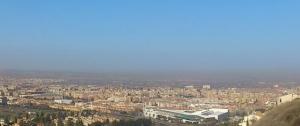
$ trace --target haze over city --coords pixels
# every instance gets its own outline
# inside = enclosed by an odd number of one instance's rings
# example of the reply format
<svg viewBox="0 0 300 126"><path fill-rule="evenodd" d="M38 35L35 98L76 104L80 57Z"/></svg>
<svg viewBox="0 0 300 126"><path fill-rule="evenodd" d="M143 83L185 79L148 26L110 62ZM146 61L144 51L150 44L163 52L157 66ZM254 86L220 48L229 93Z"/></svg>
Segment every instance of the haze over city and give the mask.
<svg viewBox="0 0 300 126"><path fill-rule="evenodd" d="M300 1L284 0L211 0L207 1L199 0L112 0L108 1L94 0L87 1L63 0L11 0L7 1L1 0L0 5L0 126L300 126L300 120L300 35Z"/></svg>
<svg viewBox="0 0 300 126"><path fill-rule="evenodd" d="M81 2L76 1L1 1L0 6L0 52L1 62L0 69L4 70L55 71L98 72L203 72L253 72L260 71L265 72L272 71L281 72L279 71L298 72L300 61L298 57L300 44L299 39L300 19L298 15L299 9L297 1L217 1L173 1L117 1L102 2L98 1Z"/></svg>

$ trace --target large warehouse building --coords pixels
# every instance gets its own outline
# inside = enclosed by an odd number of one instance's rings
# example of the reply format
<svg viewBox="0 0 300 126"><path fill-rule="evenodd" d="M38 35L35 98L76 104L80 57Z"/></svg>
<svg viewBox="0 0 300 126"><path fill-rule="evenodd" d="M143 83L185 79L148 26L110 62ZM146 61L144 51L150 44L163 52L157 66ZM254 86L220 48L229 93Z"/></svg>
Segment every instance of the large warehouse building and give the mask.
<svg viewBox="0 0 300 126"><path fill-rule="evenodd" d="M210 109L198 111L194 111L176 110L161 109L154 107L145 107L144 110L144 116L146 117L158 119L161 118L165 119L170 120L174 119L179 120L182 122L200 123L204 121L206 119L214 119L218 121L218 122L222 122L228 119L228 109Z"/></svg>

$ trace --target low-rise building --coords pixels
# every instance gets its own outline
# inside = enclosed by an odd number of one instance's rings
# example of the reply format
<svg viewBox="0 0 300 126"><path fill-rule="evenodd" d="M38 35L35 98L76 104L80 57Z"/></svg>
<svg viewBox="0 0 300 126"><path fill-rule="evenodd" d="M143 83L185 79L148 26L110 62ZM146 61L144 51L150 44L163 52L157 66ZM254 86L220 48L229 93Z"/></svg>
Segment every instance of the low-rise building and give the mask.
<svg viewBox="0 0 300 126"><path fill-rule="evenodd" d="M65 99L61 99L57 100L54 100L55 103L62 104L72 104L73 102L73 100Z"/></svg>
<svg viewBox="0 0 300 126"><path fill-rule="evenodd" d="M226 121L228 119L228 115L229 113L228 109L208 109L199 111L181 110L175 110L161 109L153 107L145 107L144 110L144 116L146 117L158 119L158 118L162 118L167 120L171 120L174 119L179 120L182 122L184 122L201 123L206 119L214 119L220 122Z"/></svg>

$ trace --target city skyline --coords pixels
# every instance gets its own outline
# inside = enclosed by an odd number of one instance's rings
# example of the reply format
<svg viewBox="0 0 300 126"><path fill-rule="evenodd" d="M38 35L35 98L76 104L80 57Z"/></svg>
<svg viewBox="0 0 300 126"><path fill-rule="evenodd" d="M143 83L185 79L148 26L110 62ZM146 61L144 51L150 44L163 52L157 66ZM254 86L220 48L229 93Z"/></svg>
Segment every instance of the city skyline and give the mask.
<svg viewBox="0 0 300 126"><path fill-rule="evenodd" d="M46 0L42 1L33 0L17 1L0 1L0 126L299 126L300 122L300 47L300 15L300 1L283 0L249 1L228 0L224 1L170 0L163 1L155 0L148 1L130 0L123 1L119 0L103 1L99 0L79 1Z"/></svg>

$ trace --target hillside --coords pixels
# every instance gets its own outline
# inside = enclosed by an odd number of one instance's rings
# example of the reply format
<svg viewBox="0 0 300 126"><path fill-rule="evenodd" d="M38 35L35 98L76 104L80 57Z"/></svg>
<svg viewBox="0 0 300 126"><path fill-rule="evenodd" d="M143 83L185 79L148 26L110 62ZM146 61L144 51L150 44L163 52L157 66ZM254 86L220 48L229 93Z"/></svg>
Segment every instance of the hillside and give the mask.
<svg viewBox="0 0 300 126"><path fill-rule="evenodd" d="M300 124L300 99L297 99L292 102L283 104L275 108L269 112L259 121L253 126L299 126Z"/></svg>

